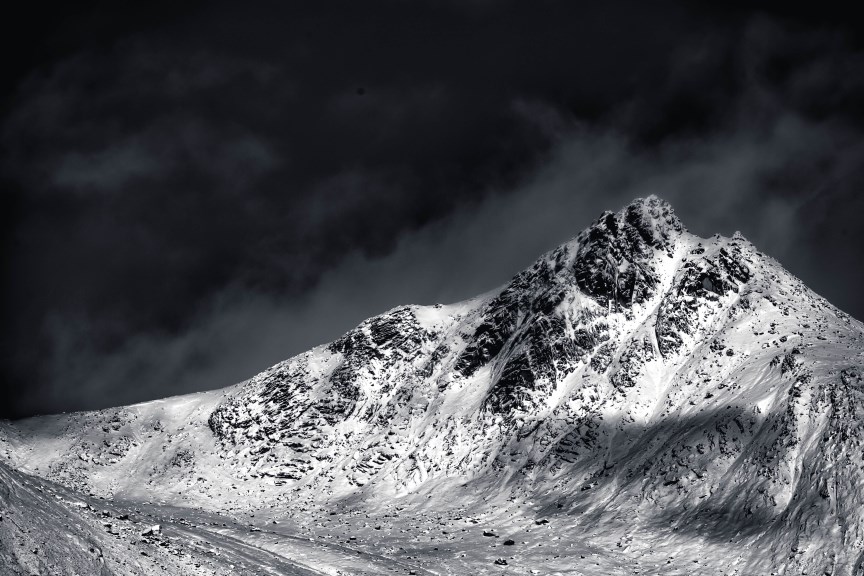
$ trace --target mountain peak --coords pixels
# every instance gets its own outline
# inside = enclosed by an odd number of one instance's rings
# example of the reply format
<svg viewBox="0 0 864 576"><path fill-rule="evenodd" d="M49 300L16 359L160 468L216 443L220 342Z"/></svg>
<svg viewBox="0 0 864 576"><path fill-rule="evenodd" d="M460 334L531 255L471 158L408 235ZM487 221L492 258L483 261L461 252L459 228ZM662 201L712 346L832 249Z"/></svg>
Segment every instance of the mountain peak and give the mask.
<svg viewBox="0 0 864 576"><path fill-rule="evenodd" d="M648 196L636 198L619 212L629 216L633 218L636 213L646 222L650 222L653 226L664 229L669 229L677 231L681 231L683 226L671 205L665 200L653 194Z"/></svg>
<svg viewBox="0 0 864 576"><path fill-rule="evenodd" d="M574 265L575 278L582 291L604 305L626 305L642 302L652 294L658 278L651 261L657 252L672 256L675 238L685 230L671 206L656 196L652 195L645 198L637 198L617 213L605 212L577 238L579 246Z"/></svg>
<svg viewBox="0 0 864 576"><path fill-rule="evenodd" d="M670 203L653 194L646 197L636 198L617 212L606 211L589 227L588 231L597 226L605 227L610 229L631 227L647 243L656 247L664 243L671 234L686 231Z"/></svg>

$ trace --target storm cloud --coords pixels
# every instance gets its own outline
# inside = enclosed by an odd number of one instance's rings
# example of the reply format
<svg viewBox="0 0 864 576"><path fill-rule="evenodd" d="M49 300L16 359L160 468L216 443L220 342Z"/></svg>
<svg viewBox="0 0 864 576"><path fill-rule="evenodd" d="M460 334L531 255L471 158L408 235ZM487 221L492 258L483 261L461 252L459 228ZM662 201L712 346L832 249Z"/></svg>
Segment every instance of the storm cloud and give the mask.
<svg viewBox="0 0 864 576"><path fill-rule="evenodd" d="M834 13L819 21L766 9L759 13L671 3L649 8L624 3L585 12L555 4L410 5L382 2L380 14L345 6L301 11L265 4L241 10L222 4L153 22L52 54L23 72L5 106L0 134L5 228L3 290L3 417L100 407L225 386L242 380L275 362L334 338L363 319L400 304L456 301L492 289L541 254L578 233L604 209L616 210L635 197L654 193L670 201L689 230L702 235L739 231L832 302L860 319L864 316L859 287L864 283L864 257L860 249L864 147L864 58L858 36Z"/></svg>

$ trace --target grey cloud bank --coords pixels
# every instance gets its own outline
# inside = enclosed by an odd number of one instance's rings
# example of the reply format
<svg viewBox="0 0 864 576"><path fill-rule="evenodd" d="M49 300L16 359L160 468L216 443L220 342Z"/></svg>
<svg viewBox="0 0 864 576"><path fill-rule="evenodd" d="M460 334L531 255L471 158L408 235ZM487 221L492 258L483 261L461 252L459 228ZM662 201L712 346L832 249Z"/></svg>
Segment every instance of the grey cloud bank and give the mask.
<svg viewBox="0 0 864 576"><path fill-rule="evenodd" d="M358 48L346 56L354 68L337 66L335 49L301 27L290 42L281 34L254 29L257 40L237 46L223 37L224 7L190 41L169 30L146 30L100 50L85 49L27 77L2 119L5 225L3 305L4 416L107 406L233 384L280 360L336 337L367 317L403 303L451 302L487 291L588 225L603 209L616 210L635 197L656 194L670 201L686 226L699 235L740 232L839 307L861 319L864 258L860 249L864 147L861 101L864 58L855 36L836 23L804 23L794 18L663 8L649 14L626 12L621 27L663 23L677 33L660 40L648 31L589 57L587 50L608 36L603 28L571 38L574 24L558 23L492 5L442 20L395 13L377 36L367 36L348 16L326 21ZM547 39L545 44L501 48L521 22ZM451 43L435 43L409 33L416 17ZM475 28L477 16L501 16L486 29ZM453 41L473 48L465 53L449 46Z"/></svg>

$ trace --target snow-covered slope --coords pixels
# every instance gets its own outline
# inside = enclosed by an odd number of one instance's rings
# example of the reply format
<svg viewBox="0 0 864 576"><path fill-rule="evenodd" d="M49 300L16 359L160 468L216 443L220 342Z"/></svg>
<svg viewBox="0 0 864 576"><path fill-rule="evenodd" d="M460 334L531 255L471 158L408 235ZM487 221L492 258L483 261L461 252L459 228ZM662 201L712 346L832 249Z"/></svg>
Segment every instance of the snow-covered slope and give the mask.
<svg viewBox="0 0 864 576"><path fill-rule="evenodd" d="M666 202L650 196L601 217L578 237L547 254L500 289L457 305L403 306L366 321L336 341L291 358L232 388L97 412L37 418L0 426L0 452L17 468L102 497L164 503L236 514L266 513L293 523L297 530L328 530L320 519L301 519L315 510L391 511L398 502L405 525L422 526L431 510L439 511L438 523L452 528L469 517L521 535L507 551L508 567L578 573L790 573L864 574L864 465L862 461L864 326L820 298L740 235L702 239L687 232ZM500 569L486 554L460 556L426 547L423 551L449 574ZM346 515L345 525L383 546L385 536L416 547L420 536L367 529ZM559 542L537 534L553 524Z"/></svg>

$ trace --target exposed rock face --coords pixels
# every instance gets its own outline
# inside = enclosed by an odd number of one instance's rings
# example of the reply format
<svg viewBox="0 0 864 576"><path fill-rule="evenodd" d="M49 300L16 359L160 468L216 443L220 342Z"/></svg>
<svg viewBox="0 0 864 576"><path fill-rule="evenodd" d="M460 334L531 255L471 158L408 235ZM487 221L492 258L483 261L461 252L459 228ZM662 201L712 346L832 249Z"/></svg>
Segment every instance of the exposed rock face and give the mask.
<svg viewBox="0 0 864 576"><path fill-rule="evenodd" d="M573 268L577 283L581 290L602 304L616 309L620 306L629 307L635 303L642 303L652 296L659 279L651 261L658 252L672 254L677 233L681 232L682 226L669 205L653 196L642 202L633 203L617 215L607 211L585 232L579 237L579 248Z"/></svg>
<svg viewBox="0 0 864 576"><path fill-rule="evenodd" d="M634 337L624 349L620 356L618 369L610 375L610 381L615 388L620 391L624 388L631 388L635 386L642 372L644 365L654 359L655 355L653 342L647 334Z"/></svg>
<svg viewBox="0 0 864 576"><path fill-rule="evenodd" d="M377 400L392 395L397 378L424 379L421 350L428 353L432 335L419 325L411 308L403 307L369 320L321 350L324 356L324 364L310 364L311 355L307 353L277 365L252 379L241 393L220 405L211 415L208 421L210 427L227 447L255 444L246 456L256 463L261 462L269 467L262 473L275 477L299 480L313 468L312 459L322 457L317 450L331 442L339 433L338 427L352 417L368 423L387 413L387 404ZM399 402L398 394L392 401Z"/></svg>
<svg viewBox="0 0 864 576"><path fill-rule="evenodd" d="M714 247L709 254L701 244L690 252L697 258L685 261L678 274L676 284L672 290L667 293L661 302L657 318L656 329L659 350L662 355L667 356L679 351L686 336L696 337L703 325L709 322L713 312L723 309L731 293L737 296L740 288L750 280L750 270L744 262L738 242L731 242L728 247Z"/></svg>

